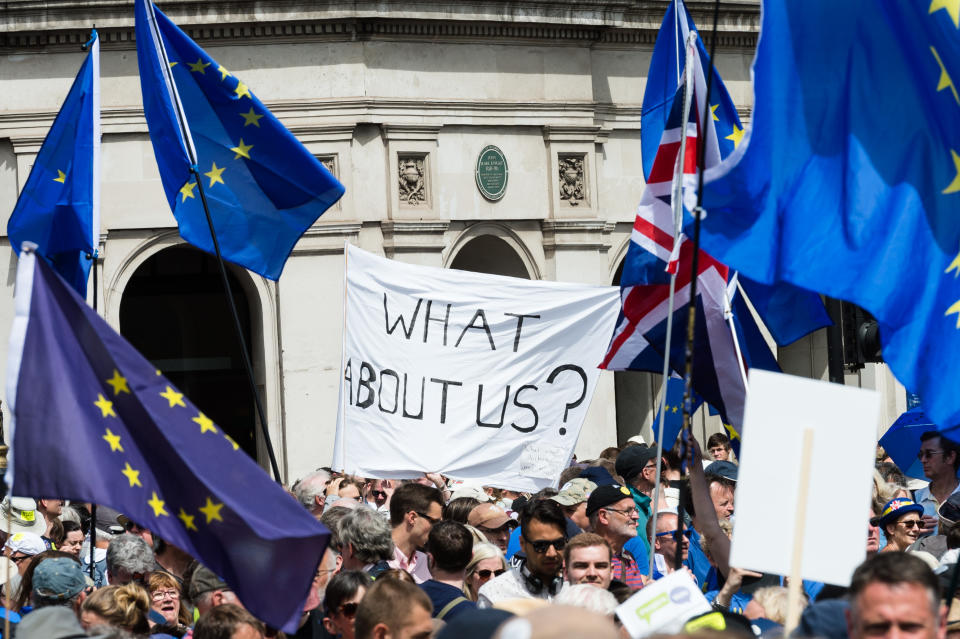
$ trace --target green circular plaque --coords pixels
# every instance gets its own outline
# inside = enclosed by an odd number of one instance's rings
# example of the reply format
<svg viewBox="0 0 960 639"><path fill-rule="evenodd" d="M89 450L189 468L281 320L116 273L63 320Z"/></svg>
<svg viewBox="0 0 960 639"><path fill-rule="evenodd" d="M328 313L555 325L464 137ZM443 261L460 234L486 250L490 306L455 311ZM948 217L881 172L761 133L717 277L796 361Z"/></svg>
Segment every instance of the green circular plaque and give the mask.
<svg viewBox="0 0 960 639"><path fill-rule="evenodd" d="M499 201L505 193L508 180L508 170L506 158L503 153L498 147L490 145L485 147L478 156L476 167L476 184L483 197L491 201Z"/></svg>

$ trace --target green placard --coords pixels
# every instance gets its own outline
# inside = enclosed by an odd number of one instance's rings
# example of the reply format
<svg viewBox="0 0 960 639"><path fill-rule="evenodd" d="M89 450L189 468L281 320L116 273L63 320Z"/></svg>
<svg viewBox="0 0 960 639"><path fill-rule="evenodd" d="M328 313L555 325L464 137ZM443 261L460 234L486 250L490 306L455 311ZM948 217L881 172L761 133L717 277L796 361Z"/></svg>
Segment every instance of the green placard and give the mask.
<svg viewBox="0 0 960 639"><path fill-rule="evenodd" d="M505 193L508 180L508 170L506 158L503 153L498 147L490 145L485 147L478 156L476 168L476 184L483 197L491 201L499 201Z"/></svg>

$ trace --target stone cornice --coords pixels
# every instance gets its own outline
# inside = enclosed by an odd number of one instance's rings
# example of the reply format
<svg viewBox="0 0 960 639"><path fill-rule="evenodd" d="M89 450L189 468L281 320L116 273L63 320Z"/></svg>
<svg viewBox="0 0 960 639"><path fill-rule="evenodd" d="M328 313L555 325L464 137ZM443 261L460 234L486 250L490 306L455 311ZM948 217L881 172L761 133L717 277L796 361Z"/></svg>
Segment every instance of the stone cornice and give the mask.
<svg viewBox="0 0 960 639"><path fill-rule="evenodd" d="M178 0L158 3L168 16L201 44L252 44L319 41L392 40L477 41L481 42L566 44L571 46L628 47L653 44L666 4L666 0L553 0L537 2L526 0L474 2L427 0L360 0L336 2L329 0L262 0L254 3L237 0ZM96 23L104 49L133 49L133 0L0 0L5 19L0 26L0 53L30 50L72 49L86 41L91 24ZM760 19L758 0L726 0L718 27L720 48L754 48ZM691 14L703 30L710 27L712 2L687 2Z"/></svg>

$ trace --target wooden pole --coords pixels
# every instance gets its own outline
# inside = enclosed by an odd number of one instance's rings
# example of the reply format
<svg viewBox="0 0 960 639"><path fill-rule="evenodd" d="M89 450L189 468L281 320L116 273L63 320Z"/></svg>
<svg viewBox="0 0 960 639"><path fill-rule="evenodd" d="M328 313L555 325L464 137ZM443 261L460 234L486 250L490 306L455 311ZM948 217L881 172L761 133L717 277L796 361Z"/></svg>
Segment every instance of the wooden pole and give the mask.
<svg viewBox="0 0 960 639"><path fill-rule="evenodd" d="M802 563L804 539L813 449L813 428L805 428L803 434L803 438L795 523L793 534L793 543L790 576L788 586L788 594L786 622L784 626L784 636L789 636L794 629L798 626L801 612L802 576Z"/></svg>

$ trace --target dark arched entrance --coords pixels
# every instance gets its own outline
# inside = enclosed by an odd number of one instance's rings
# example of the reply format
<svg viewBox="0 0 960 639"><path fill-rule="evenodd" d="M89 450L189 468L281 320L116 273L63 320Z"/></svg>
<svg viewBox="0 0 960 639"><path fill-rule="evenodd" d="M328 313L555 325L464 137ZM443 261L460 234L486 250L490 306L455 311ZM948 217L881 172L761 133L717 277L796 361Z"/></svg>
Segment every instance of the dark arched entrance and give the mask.
<svg viewBox="0 0 960 639"><path fill-rule="evenodd" d="M136 270L124 290L120 305L120 333L252 457L256 460L255 410L216 259L189 246L176 246L162 251L151 257ZM247 346L251 335L249 305L240 282L227 270Z"/></svg>
<svg viewBox="0 0 960 639"><path fill-rule="evenodd" d="M458 252L451 263L450 268L476 272L509 276L530 279L530 275L517 252L504 240L493 235L479 235L466 243Z"/></svg>
<svg viewBox="0 0 960 639"><path fill-rule="evenodd" d="M643 371L616 371L614 375L618 445L624 444L630 437L641 434L648 443L653 441L652 424L655 411L656 399L659 393L662 375ZM613 278L612 285L619 286L623 268L622 260Z"/></svg>

